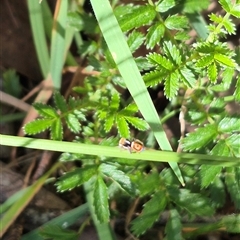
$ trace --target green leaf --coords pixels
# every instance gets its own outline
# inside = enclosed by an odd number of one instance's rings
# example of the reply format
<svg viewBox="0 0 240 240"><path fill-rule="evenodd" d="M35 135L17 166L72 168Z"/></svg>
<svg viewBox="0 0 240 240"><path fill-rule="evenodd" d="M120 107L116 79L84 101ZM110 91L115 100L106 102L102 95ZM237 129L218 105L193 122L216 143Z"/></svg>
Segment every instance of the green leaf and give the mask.
<svg viewBox="0 0 240 240"><path fill-rule="evenodd" d="M228 67L232 67L232 68L236 67L236 63L229 57L220 53L215 53L214 58L215 60L224 65Z"/></svg>
<svg viewBox="0 0 240 240"><path fill-rule="evenodd" d="M56 93L55 91L53 98L54 96L54 100L56 107L63 113L65 113L69 110L68 109L65 98L57 91Z"/></svg>
<svg viewBox="0 0 240 240"><path fill-rule="evenodd" d="M175 0L162 0L164 1L159 1L156 6L156 11L160 12L162 13L167 11L176 5L176 4Z"/></svg>
<svg viewBox="0 0 240 240"><path fill-rule="evenodd" d="M207 145L207 144L215 139L218 133L217 132L217 127L214 125L208 124L210 125L206 125L203 127L199 128L194 132L187 134L187 137L184 138L182 142L182 146L186 152L187 151L189 150L191 151L197 149L199 149Z"/></svg>
<svg viewBox="0 0 240 240"><path fill-rule="evenodd" d="M38 111L39 115L44 117L45 118L56 118L56 117L58 118L59 116L56 110L52 107L48 105L41 103L34 103L33 105L36 110Z"/></svg>
<svg viewBox="0 0 240 240"><path fill-rule="evenodd" d="M138 108L136 104L135 103L131 103L128 105L123 109L119 112L120 114L125 116L126 115L132 115L138 112Z"/></svg>
<svg viewBox="0 0 240 240"><path fill-rule="evenodd" d="M146 43L147 49L153 49L157 43L159 43L162 38L163 37L165 32L165 28L163 24L160 22L157 23L149 28L146 37Z"/></svg>
<svg viewBox="0 0 240 240"><path fill-rule="evenodd" d="M147 122L143 119L137 117L133 117L125 116L124 118L133 126L138 129L142 131L149 129L149 126Z"/></svg>
<svg viewBox="0 0 240 240"><path fill-rule="evenodd" d="M240 102L240 74L237 79L236 88L234 94L236 101Z"/></svg>
<svg viewBox="0 0 240 240"><path fill-rule="evenodd" d="M214 207L218 208L222 207L225 203L226 195L224 183L223 183L221 178L215 178L211 185L209 187L210 192L210 196L211 202L212 202Z"/></svg>
<svg viewBox="0 0 240 240"><path fill-rule="evenodd" d="M37 119L37 120L27 123L24 127L24 131L26 134L33 135L41 132L46 130L47 129L51 127L54 120L52 119Z"/></svg>
<svg viewBox="0 0 240 240"><path fill-rule="evenodd" d="M170 216L166 225L165 231L166 235L166 240L181 239L182 239L182 233L181 235L182 229L181 218L179 214L176 209L173 209L169 211L170 215Z"/></svg>
<svg viewBox="0 0 240 240"><path fill-rule="evenodd" d="M202 57L196 62L196 66L202 68L209 66L214 60L214 55L212 54L207 54L209 55L205 55Z"/></svg>
<svg viewBox="0 0 240 240"><path fill-rule="evenodd" d="M233 5L231 10L230 13L237 18L240 18L240 4L239 3L234 5Z"/></svg>
<svg viewBox="0 0 240 240"><path fill-rule="evenodd" d="M101 164L100 169L100 171L114 181L117 182L118 185L129 194L134 196L136 193L136 189L134 185L131 181L129 177L122 171L118 170L116 166L114 166L107 164Z"/></svg>
<svg viewBox="0 0 240 240"><path fill-rule="evenodd" d="M186 1L182 1L176 2L177 4L175 8L174 9L175 11L180 12L180 11L186 13L192 13L201 12L203 10L207 9L207 8L209 5L209 1L207 0L202 0L197 2L197 5L195 0L184 0Z"/></svg>
<svg viewBox="0 0 240 240"><path fill-rule="evenodd" d="M222 167L220 166L216 166L202 165L200 170L201 186L203 188L205 188L209 186L220 173L222 169Z"/></svg>
<svg viewBox="0 0 240 240"><path fill-rule="evenodd" d="M233 24L231 19L224 19L224 21L222 23L224 26L228 33L228 34L232 35L230 34L235 34L236 32L236 28L234 22Z"/></svg>
<svg viewBox="0 0 240 240"><path fill-rule="evenodd" d="M227 12L231 12L230 11L232 7L232 3L233 4L231 0L219 0L219 2L224 10Z"/></svg>
<svg viewBox="0 0 240 240"><path fill-rule="evenodd" d="M194 215L205 216L211 216L214 214L214 210L211 206L209 199L197 193L192 193L187 189L178 189L174 187L174 188L169 186L168 188L168 192L170 197L172 201L180 207L184 209L189 213Z"/></svg>
<svg viewBox="0 0 240 240"><path fill-rule="evenodd" d="M229 155L234 156L238 158L240 157L240 147L239 134L234 134L230 136L226 139L226 143L230 149L231 154L228 155L231 156Z"/></svg>
<svg viewBox="0 0 240 240"><path fill-rule="evenodd" d="M213 62L212 64L208 66L208 76L211 82L214 82L212 83L216 82L218 73L216 64Z"/></svg>
<svg viewBox="0 0 240 240"><path fill-rule="evenodd" d="M137 218L132 221L132 225L131 229L133 232L133 234L138 236L142 234L153 225L154 222L158 219L161 212L165 209L167 202L167 201L165 193L166 192L160 191L156 193L155 193L151 199L146 203L144 204L144 208L141 214Z"/></svg>
<svg viewBox="0 0 240 240"><path fill-rule="evenodd" d="M143 44L144 40L145 39L143 34L137 31L133 31L129 36L127 41L130 49L133 54L142 44Z"/></svg>
<svg viewBox="0 0 240 240"><path fill-rule="evenodd" d="M121 137L128 138L129 138L130 134L129 128L127 122L124 118L123 116L117 116L116 121L117 127L119 131Z"/></svg>
<svg viewBox="0 0 240 240"><path fill-rule="evenodd" d="M94 186L93 195L94 199L93 201L95 212L100 223L107 223L109 220L110 213L109 211L108 198L108 194L106 185L103 180L101 176L98 176L98 177Z"/></svg>
<svg viewBox="0 0 240 240"><path fill-rule="evenodd" d="M167 77L169 73L166 71L151 71L151 72L144 75L144 79L146 86L154 86L162 82L163 80L163 79Z"/></svg>
<svg viewBox="0 0 240 240"><path fill-rule="evenodd" d="M226 231L232 233L240 233L240 214L231 214L233 215L226 216L225 215L221 221L224 227L226 227Z"/></svg>
<svg viewBox="0 0 240 240"><path fill-rule="evenodd" d="M59 240L66 240L64 239L72 240L76 240L80 237L78 237L78 233L72 230L65 229L60 227L61 226L55 225L45 225L47 226L42 226L39 233L44 239Z"/></svg>
<svg viewBox="0 0 240 240"><path fill-rule="evenodd" d="M164 42L164 46L163 48L165 53L170 60L170 61L175 63L175 65L180 65L182 61L181 58L180 52L176 45L173 45L170 41L166 41Z"/></svg>
<svg viewBox="0 0 240 240"><path fill-rule="evenodd" d="M239 117L235 117L233 116L231 117L226 117L221 120L218 125L218 130L222 132L227 133L240 132L240 119Z"/></svg>
<svg viewBox="0 0 240 240"><path fill-rule="evenodd" d="M111 97L110 105L109 106L110 110L115 111L119 108L120 98L120 97L118 93L114 93Z"/></svg>
<svg viewBox="0 0 240 240"><path fill-rule="evenodd" d="M104 127L105 131L108 132L110 131L114 123L115 117L112 115L108 115L110 116L107 116L105 120Z"/></svg>
<svg viewBox="0 0 240 240"><path fill-rule="evenodd" d="M81 129L81 126L78 119L77 118L74 114L69 113L65 118L67 125L70 130L75 133L79 133Z"/></svg>
<svg viewBox="0 0 240 240"><path fill-rule="evenodd" d="M165 86L164 89L165 94L168 99L171 99L176 95L179 88L179 75L176 71L174 72L168 77L166 79L164 83Z"/></svg>
<svg viewBox="0 0 240 240"><path fill-rule="evenodd" d="M98 166L92 165L91 166L87 166L79 169L80 168L78 168L71 172L69 172L62 176L56 184L57 186L57 190L59 191L63 191L70 190L81 185L86 182L93 176L97 173L97 170Z"/></svg>
<svg viewBox="0 0 240 240"><path fill-rule="evenodd" d="M231 200L234 202L235 208L239 210L240 208L240 186L238 177L236 175L235 169L232 167L226 169L225 180L226 186L229 193L231 197Z"/></svg>
<svg viewBox="0 0 240 240"><path fill-rule="evenodd" d="M148 57L149 62L157 66L157 67L160 66L166 69L167 70L172 70L173 68L173 64L165 57L159 54L155 53L151 54L149 54Z"/></svg>
<svg viewBox="0 0 240 240"><path fill-rule="evenodd" d="M181 30L187 27L188 23L188 21L186 17L185 16L173 15L171 16L170 16L166 19L164 23L165 23L165 25L168 29L175 30Z"/></svg>
<svg viewBox="0 0 240 240"><path fill-rule="evenodd" d="M190 88L193 88L194 87L196 83L196 79L193 73L189 68L185 67L183 67L183 68L179 70L180 74L180 77L181 79L185 84L187 86Z"/></svg>
<svg viewBox="0 0 240 240"><path fill-rule="evenodd" d="M128 31L134 28L140 27L148 24L155 18L156 14L154 7L149 5L143 5L141 6L133 7L131 13L127 13L119 17L119 23L122 29L122 31Z"/></svg>
<svg viewBox="0 0 240 240"><path fill-rule="evenodd" d="M51 132L50 130L51 135L51 139L56 140L62 140L63 138L63 130L62 123L60 118L57 119L53 122L52 123L51 130L50 128Z"/></svg>

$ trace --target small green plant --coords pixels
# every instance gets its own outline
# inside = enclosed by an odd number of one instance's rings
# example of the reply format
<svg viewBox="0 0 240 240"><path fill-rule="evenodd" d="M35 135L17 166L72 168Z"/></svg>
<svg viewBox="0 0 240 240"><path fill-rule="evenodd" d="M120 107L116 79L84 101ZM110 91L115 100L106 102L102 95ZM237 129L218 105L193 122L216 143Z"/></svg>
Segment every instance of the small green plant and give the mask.
<svg viewBox="0 0 240 240"><path fill-rule="evenodd" d="M232 19L240 18L240 1L218 0L224 14L220 16L213 13L209 16L210 23L206 29L199 12L207 8L209 1L196 2L191 0L177 2L172 0L147 1L143 4L113 4L113 12L107 0L92 0L91 2L97 23L92 14L81 13L76 10L68 13L69 25L86 33L99 36L87 41L79 41L79 35L76 34L79 50L88 60L88 68L97 72L96 76L86 77L83 86L76 86L73 90L80 96L66 100L57 90L54 94L54 106L38 103L33 104L41 118L27 124L24 129L28 135L39 133L48 129L52 140L62 140L65 126L75 134L79 135L75 141L81 143L116 147L120 137L133 138L137 135L144 136L142 140L148 142L147 148L153 148L157 140L162 150L170 151L171 147L159 120L165 115L158 116L146 88L153 88L161 84L164 88L164 94L170 101L164 113L175 113L175 109L184 114L184 120L196 127L194 131L189 133L179 142L184 152L175 162L182 162L178 166L171 163L171 169L162 164L160 159L156 163L135 160L118 157L114 159L101 154L97 156L72 153L63 153L60 158L61 162L74 161L81 161L82 167L76 168L62 176L56 184L58 191L66 191L83 185L93 220L101 237L99 225L108 223L113 216L108 202L128 196L129 200L138 196L144 201L142 213L132 220L130 228L134 236L142 235L152 228L164 211L168 213L165 230L165 239L186 239L224 227L228 232L239 233L240 225L239 213L240 203L240 117L236 110L233 114L225 110L230 102L239 108L240 96L240 47L233 50L222 40L227 36L236 34L236 27ZM184 232L184 228L198 216L210 217L226 204L227 195L234 205L234 213L210 224L200 224L191 232ZM218 161L210 165L202 165L200 154L209 155L213 162L216 156L235 158L235 168L222 162ZM199 158L194 159L194 167L181 160L188 151L199 152ZM189 39L189 32L194 28L200 37L193 44L185 42ZM147 54L135 57L131 57L142 47ZM126 87L132 97L124 97L122 93ZM151 154L152 149L147 149L143 154ZM181 186L179 180L185 183L185 187ZM115 215L122 214L118 208ZM184 216L188 224L182 222ZM103 35L99 34L98 24ZM154 134L156 141L151 139ZM89 28L89 24L95 27Z"/></svg>

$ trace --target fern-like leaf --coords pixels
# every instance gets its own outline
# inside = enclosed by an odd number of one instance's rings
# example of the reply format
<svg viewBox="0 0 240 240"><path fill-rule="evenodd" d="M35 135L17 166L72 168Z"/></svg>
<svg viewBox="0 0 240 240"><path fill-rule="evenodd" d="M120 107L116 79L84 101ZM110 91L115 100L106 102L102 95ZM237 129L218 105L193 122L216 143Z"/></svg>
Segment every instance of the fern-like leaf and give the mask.
<svg viewBox="0 0 240 240"><path fill-rule="evenodd" d="M147 49L153 49L157 43L159 43L162 38L163 37L165 32L165 28L163 24L158 22L159 23L157 23L149 28L146 37L146 43Z"/></svg>
<svg viewBox="0 0 240 240"><path fill-rule="evenodd" d="M39 133L48 129L51 127L54 120L53 119L49 119L45 118L46 119L38 119L33 121L26 124L23 129L25 133L29 135L33 135Z"/></svg>

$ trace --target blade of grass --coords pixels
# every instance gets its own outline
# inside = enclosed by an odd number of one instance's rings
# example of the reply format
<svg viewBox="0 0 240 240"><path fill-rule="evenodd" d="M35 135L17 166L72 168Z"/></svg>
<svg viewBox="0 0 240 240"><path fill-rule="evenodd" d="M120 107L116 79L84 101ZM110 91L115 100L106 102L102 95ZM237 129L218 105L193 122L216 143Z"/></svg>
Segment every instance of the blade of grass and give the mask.
<svg viewBox="0 0 240 240"><path fill-rule="evenodd" d="M188 153L177 153L169 151L160 151L148 149L140 153L134 153L130 154L129 151L124 151L118 147L114 147L95 145L78 143L68 142L63 142L50 140L40 139L34 139L25 137L21 137L5 135L0 134L0 145L19 147L24 147L28 148L61 152L79 153L89 155L93 155L104 156L114 158L122 158L140 160L149 161L178 163L193 164L219 165L223 167L232 166L240 166L240 158L230 157L225 157Z"/></svg>
<svg viewBox="0 0 240 240"><path fill-rule="evenodd" d="M90 0L96 17L105 40L112 55L129 91L143 116L148 123L152 130L162 150L166 150L171 151L172 149L170 144L164 131L158 115L140 73L129 48L125 39L125 37L114 15L111 7L108 0ZM169 163L175 173L181 183L184 185L184 182L179 168L177 163Z"/></svg>
<svg viewBox="0 0 240 240"><path fill-rule="evenodd" d="M52 34L51 41L51 51L50 68L51 78L52 76L54 86L56 89L60 89L61 83L62 70L65 60L65 33L67 17L68 4L68 0L64 0L62 1L58 0L56 4L55 12L54 17Z"/></svg>
<svg viewBox="0 0 240 240"><path fill-rule="evenodd" d="M49 61L50 63L45 33L43 21L42 10L40 5L37 1L27 0L29 12L30 20L33 36L35 47L37 53L38 59L43 77L46 78L49 71Z"/></svg>
<svg viewBox="0 0 240 240"><path fill-rule="evenodd" d="M34 230L26 234L21 237L21 240L33 240L31 239L38 240L42 240L43 238L39 235L39 231L48 225L55 225L64 226L68 227L74 224L79 219L85 216L89 211L88 204L84 204L63 214L49 221L45 224Z"/></svg>

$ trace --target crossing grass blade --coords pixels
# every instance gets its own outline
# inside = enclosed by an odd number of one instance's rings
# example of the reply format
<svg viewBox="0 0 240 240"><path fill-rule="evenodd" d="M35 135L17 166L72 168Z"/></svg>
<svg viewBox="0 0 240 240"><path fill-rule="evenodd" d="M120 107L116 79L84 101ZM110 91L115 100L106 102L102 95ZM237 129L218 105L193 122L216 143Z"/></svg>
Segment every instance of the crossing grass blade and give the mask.
<svg viewBox="0 0 240 240"><path fill-rule="evenodd" d="M142 78L129 48L125 39L125 37L114 15L111 7L108 0L90 0L96 17L105 40L112 55L115 61L119 71L123 78L127 87L144 118L145 118L154 134L154 135L162 150L173 151L164 131L158 115ZM179 168L176 163L169 163L178 178L180 182L184 185L184 182Z"/></svg>

